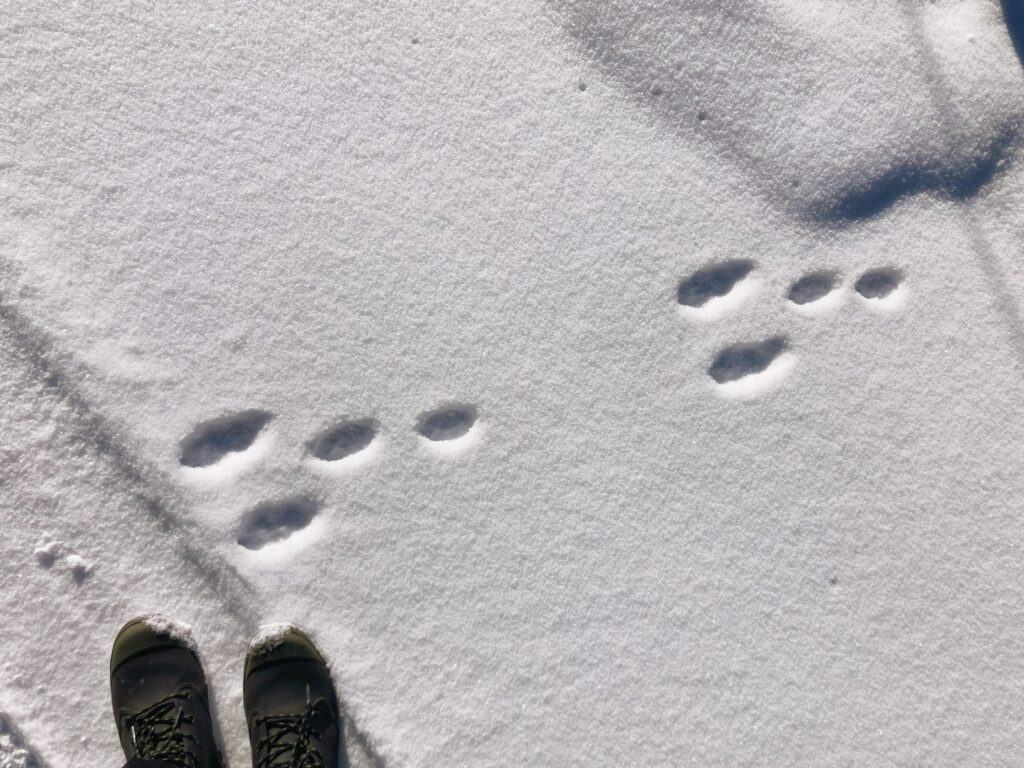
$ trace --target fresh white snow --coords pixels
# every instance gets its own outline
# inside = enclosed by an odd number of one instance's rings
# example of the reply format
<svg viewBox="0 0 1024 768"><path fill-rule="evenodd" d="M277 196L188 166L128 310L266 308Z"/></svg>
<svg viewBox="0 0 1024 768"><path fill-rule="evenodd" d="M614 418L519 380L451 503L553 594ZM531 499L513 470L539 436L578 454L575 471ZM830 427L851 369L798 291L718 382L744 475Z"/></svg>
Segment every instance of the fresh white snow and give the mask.
<svg viewBox="0 0 1024 768"><path fill-rule="evenodd" d="M250 649L258 647L276 646L280 646L282 638L296 626L286 622L277 622L262 626L252 639L250 643Z"/></svg>
<svg viewBox="0 0 1024 768"><path fill-rule="evenodd" d="M199 649L190 626L175 619L157 614L151 614L141 617L149 627L159 634L172 638L177 642L189 648L199 654Z"/></svg>
<svg viewBox="0 0 1024 768"><path fill-rule="evenodd" d="M652 765L1013 765L1024 751L1019 702L1024 694L1024 452L1023 72L996 0L709 0L672 4L646 0L419 3L114 3L94 5L14 3L5 10L0 239L0 525L0 708L49 766L119 764L105 669L113 636L132 615L156 613L190 624L210 677L225 752L234 767L248 763L240 677L246 645L261 625L288 621L309 630L330 661L349 721L348 746L354 766Z"/></svg>

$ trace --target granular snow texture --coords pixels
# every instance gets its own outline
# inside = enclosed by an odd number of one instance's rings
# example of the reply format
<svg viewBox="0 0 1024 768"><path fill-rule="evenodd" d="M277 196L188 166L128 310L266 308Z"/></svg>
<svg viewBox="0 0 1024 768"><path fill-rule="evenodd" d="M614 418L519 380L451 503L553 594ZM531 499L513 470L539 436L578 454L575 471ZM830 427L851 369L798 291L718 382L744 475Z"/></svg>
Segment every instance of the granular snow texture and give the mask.
<svg viewBox="0 0 1024 768"><path fill-rule="evenodd" d="M3 675L0 702L52 765L114 765L119 755L105 685L108 644L124 619L151 610L189 623L210 670L226 751L234 766L247 760L239 692L244 645L260 623L287 620L311 631L329 659L352 727L349 750L374 766L653 765L1012 765L1024 751L1019 702L1024 694L1024 527L1017 512L1024 495L1023 150L1024 76L996 0L604 2L256 4L218 0L204 4L113 3L51 7L19 2L6 9L5 140L0 158L0 325L3 335Z"/></svg>

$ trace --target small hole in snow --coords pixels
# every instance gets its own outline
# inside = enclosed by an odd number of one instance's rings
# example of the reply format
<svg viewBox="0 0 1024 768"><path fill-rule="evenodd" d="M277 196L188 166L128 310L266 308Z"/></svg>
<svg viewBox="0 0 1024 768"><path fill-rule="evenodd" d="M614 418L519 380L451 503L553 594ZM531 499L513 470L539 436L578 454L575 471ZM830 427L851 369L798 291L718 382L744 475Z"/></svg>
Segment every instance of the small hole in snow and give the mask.
<svg viewBox="0 0 1024 768"><path fill-rule="evenodd" d="M679 304L692 307L700 307L713 298L724 296L732 290L736 284L750 273L754 266L752 261L730 261L703 269L680 282L677 291L677 300Z"/></svg>
<svg viewBox="0 0 1024 768"><path fill-rule="evenodd" d="M580 92L585 92L587 89L587 84L584 82L579 82L577 87Z"/></svg>
<svg viewBox="0 0 1024 768"><path fill-rule="evenodd" d="M456 439L467 434L474 424L477 418L477 410L471 406L449 406L420 415L416 428L420 435L431 441L444 441Z"/></svg>
<svg viewBox="0 0 1024 768"><path fill-rule="evenodd" d="M854 286L855 290L863 297L869 299L881 299L892 293L900 283L902 278L901 274L896 270L888 268L878 268L866 272L859 277Z"/></svg>

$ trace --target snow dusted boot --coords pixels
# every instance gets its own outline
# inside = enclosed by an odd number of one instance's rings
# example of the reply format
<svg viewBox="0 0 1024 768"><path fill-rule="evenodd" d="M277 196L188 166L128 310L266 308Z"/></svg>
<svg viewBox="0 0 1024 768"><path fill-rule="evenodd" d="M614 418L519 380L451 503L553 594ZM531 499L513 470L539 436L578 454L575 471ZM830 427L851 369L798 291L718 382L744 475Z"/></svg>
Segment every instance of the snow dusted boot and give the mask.
<svg viewBox="0 0 1024 768"><path fill-rule="evenodd" d="M122 745L130 765L184 768L220 768L221 760L214 741L205 676L187 629L162 617L151 616L133 619L122 628L114 641L110 665L110 678L113 709Z"/></svg>
<svg viewBox="0 0 1024 768"><path fill-rule="evenodd" d="M328 667L310 638L299 629L290 625L273 625L262 630L251 642L245 665L243 695L252 751L254 768L345 768L346 762L340 747L340 728L336 695Z"/></svg>

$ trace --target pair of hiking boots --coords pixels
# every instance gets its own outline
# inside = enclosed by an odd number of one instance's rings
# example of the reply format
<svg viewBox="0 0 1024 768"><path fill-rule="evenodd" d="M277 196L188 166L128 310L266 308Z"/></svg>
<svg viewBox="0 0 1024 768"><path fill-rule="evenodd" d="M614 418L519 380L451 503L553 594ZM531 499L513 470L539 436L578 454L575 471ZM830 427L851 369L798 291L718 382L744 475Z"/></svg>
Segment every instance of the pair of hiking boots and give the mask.
<svg viewBox="0 0 1024 768"><path fill-rule="evenodd" d="M112 705L122 745L130 766L161 768L222 768L222 759L215 743L205 674L186 629L160 617L141 617L128 622L115 638L110 665ZM327 665L311 639L300 630L287 624L258 634L250 645L244 667L243 698L255 768L343 768L337 698Z"/></svg>

